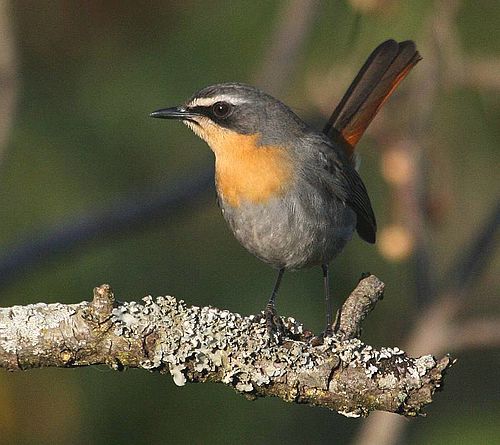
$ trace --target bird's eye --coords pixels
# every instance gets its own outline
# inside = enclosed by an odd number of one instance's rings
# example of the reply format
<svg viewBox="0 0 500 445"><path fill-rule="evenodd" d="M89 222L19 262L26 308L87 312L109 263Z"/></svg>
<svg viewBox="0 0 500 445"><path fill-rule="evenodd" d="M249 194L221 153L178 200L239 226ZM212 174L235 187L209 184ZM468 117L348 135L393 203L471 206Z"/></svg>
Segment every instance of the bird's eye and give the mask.
<svg viewBox="0 0 500 445"><path fill-rule="evenodd" d="M228 117L232 110L232 105L226 102L220 101L215 103L212 107L212 111L215 116L219 118L224 118Z"/></svg>

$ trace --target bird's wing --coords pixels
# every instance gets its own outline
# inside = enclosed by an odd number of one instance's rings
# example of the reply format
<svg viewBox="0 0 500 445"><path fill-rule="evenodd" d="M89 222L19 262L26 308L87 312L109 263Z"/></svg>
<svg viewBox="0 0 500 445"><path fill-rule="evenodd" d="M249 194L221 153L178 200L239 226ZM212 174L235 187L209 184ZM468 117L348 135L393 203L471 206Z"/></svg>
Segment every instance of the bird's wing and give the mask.
<svg viewBox="0 0 500 445"><path fill-rule="evenodd" d="M318 159L320 170L330 172L321 182L331 184L330 188L337 198L349 205L357 214L357 224L356 229L361 238L371 243L375 243L376 233L376 222L369 197L363 182L354 167L353 151L355 146L380 108L421 57L412 41L397 42L393 40L387 40L377 47L368 58L330 118L323 130L330 142L324 142L320 147Z"/></svg>
<svg viewBox="0 0 500 445"><path fill-rule="evenodd" d="M375 243L377 226L375 217L366 188L361 178L350 161L343 159L343 156L339 156L339 150L332 146L330 142L325 142L319 146L321 147L318 153L317 162L319 163L321 180L336 197L353 209L357 216L357 222L356 229L361 238L370 243Z"/></svg>

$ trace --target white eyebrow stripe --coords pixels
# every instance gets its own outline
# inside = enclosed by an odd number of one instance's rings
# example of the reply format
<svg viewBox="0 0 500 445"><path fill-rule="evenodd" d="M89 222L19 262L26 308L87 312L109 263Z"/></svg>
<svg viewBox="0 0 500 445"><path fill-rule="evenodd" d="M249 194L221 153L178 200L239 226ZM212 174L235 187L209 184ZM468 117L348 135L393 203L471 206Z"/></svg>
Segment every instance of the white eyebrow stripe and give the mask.
<svg viewBox="0 0 500 445"><path fill-rule="evenodd" d="M234 105L245 103L246 101L240 98L229 95L220 95L211 97L203 98L196 98L187 104L188 107L200 106L204 107L206 106L210 106L217 102L223 101L228 102Z"/></svg>

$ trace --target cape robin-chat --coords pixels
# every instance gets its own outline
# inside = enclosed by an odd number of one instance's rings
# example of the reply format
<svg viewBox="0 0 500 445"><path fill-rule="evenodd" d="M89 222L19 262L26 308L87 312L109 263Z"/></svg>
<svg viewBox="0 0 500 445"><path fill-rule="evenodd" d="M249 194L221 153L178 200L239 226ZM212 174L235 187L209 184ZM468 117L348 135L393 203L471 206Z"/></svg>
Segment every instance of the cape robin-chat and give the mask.
<svg viewBox="0 0 500 445"><path fill-rule="evenodd" d="M210 146L215 155L215 178L218 201L224 217L239 242L254 255L278 270L278 276L265 311L266 323L270 333L280 331L280 320L275 309L275 300L284 271L318 265L322 267L326 305L326 332L332 332L332 319L328 277L328 263L338 255L356 230L361 238L374 244L376 236L376 221L367 191L356 169L354 148L375 115L397 86L421 58L412 41L399 42L388 40L379 45L369 57L339 103L322 132L317 131L306 124L288 107L280 101L256 88L241 83L225 83L209 86L195 93L184 105L154 111L150 117L181 120Z"/></svg>

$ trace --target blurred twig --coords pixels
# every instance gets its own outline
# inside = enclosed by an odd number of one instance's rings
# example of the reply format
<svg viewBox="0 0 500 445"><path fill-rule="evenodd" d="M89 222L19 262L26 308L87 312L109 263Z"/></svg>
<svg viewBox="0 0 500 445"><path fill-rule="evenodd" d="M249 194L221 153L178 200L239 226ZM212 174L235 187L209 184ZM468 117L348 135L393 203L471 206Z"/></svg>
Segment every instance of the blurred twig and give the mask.
<svg viewBox="0 0 500 445"><path fill-rule="evenodd" d="M284 87L290 83L290 74L294 72L300 51L318 12L320 4L319 0L288 0L283 3L283 9L279 18L279 23L271 37L271 44L265 54L262 66L255 80L256 84L261 86L274 95L279 95Z"/></svg>
<svg viewBox="0 0 500 445"><path fill-rule="evenodd" d="M461 250L463 254L458 256L455 262L450 269L445 275L445 279L443 285L443 289L452 289L461 290L461 295L466 295L466 291L468 291L477 280L481 273L489 262L493 253L498 246L496 240L500 223L500 200L493 204L493 209L487 216L482 224L477 225L478 233L477 237L467 249Z"/></svg>
<svg viewBox="0 0 500 445"><path fill-rule="evenodd" d="M488 345L500 346L500 336L494 326L499 320L491 317L460 320L459 316L465 302L465 297L469 296L473 285L478 281L497 246L495 242L500 224L500 201L493 203L493 210L486 218L484 224L477 227L477 234L466 248L461 250L450 270L443 279L439 290L436 284L425 300L426 304L416 321L405 343L408 350L415 354L423 350L438 354L445 351ZM459 1L438 1L429 23L429 28L432 39L423 55L427 62L428 72L423 74L412 97L421 98L416 117L417 125L413 144L423 147L427 145L427 121L431 119L436 85L442 81L447 87L458 86L462 83L462 59L455 27ZM366 445L376 443L380 445L389 445L401 443L407 424L394 416L388 416L383 413L376 413L365 421L353 443L357 445ZM427 218L426 212L425 193L417 195L422 217ZM417 250L422 244L426 246L429 242L425 232L421 232L422 236L415 239ZM428 268L432 261L429 250L425 248L427 253L424 257ZM421 162L417 162L415 166L420 176L425 167ZM416 281L418 284L423 269L416 267ZM409 184L403 184L402 193L406 193L405 188Z"/></svg>
<svg viewBox="0 0 500 445"><path fill-rule="evenodd" d="M411 79L410 85L398 106L411 108L411 116L401 127L402 118L385 119L383 125L373 126L371 135L376 139L381 150L381 156L383 168L383 174L391 186L392 198L390 202L394 220L393 224L402 228L405 235L408 239L407 243L410 247L403 254L412 255L416 303L422 305L431 302L437 291L437 281L434 275L434 260L428 234L429 228L429 201L431 196L428 187L430 177L428 165L431 142L430 135L433 119L433 111L436 100L440 68L438 58L434 50L426 49L423 53L425 63L420 63ZM383 253L387 253L387 246L392 246L397 240L388 239L385 243L381 242L379 246ZM386 230L384 227L381 232L381 240L383 241ZM400 176L394 178L398 171ZM392 175L392 180L388 173Z"/></svg>
<svg viewBox="0 0 500 445"><path fill-rule="evenodd" d="M0 164L3 158L15 112L18 80L17 79L17 64L14 38L12 30L10 4L9 0L0 0Z"/></svg>
<svg viewBox="0 0 500 445"><path fill-rule="evenodd" d="M90 215L69 220L61 225L45 232L32 234L27 240L4 249L8 253L0 258L0 286L5 285L21 274L29 271L55 254L69 253L85 243L111 236L116 237L131 230L137 230L147 224L166 221L175 212L183 208L208 191L213 193L213 167L207 169L179 183L166 185L163 194L156 196L144 196L139 199L130 199L111 205L109 209ZM285 3L275 31L275 42L270 46L260 73L256 77L265 88L278 91L290 81L287 76L293 71L298 58L298 54L312 26L314 15L320 3L316 0L291 0Z"/></svg>
<svg viewBox="0 0 500 445"><path fill-rule="evenodd" d="M467 70L464 70L463 76L461 79L464 85L482 90L500 91L500 57L489 57L488 59L470 58L467 59Z"/></svg>
<svg viewBox="0 0 500 445"><path fill-rule="evenodd" d="M423 312L417 321L415 329L406 343L408 349L415 353L421 350L428 349L437 354L444 350L450 349L455 342L454 336L464 324L472 328L474 324L478 325L478 319L472 320L456 320L465 302L465 297L469 296L472 287L478 282L490 261L498 245L495 241L500 229L499 201L493 205L493 211L488 214L483 224L479 225L477 235L462 250L464 254L458 256L446 281L447 287L442 290L436 301ZM470 263L475 260L474 266L469 270L463 270L462 265ZM487 237L489 246L484 249L484 242ZM477 329L475 339L472 343L477 343Z"/></svg>
<svg viewBox="0 0 500 445"><path fill-rule="evenodd" d="M67 253L83 245L99 239L118 237L148 225L168 222L174 213L195 203L197 198L206 195L208 190L214 194L213 177L213 172L209 169L190 178L186 178L168 185L165 193L154 196L134 198L115 203L95 214L87 214L66 222L45 233L36 234L25 241L4 249L9 253L0 259L0 287L6 285L22 273L26 273L37 265L45 261L47 257Z"/></svg>
<svg viewBox="0 0 500 445"><path fill-rule="evenodd" d="M498 328L500 321L500 317L494 318L490 316L463 320L459 320L458 316L465 302L464 297L469 294L473 284L479 280L486 267L496 246L494 240L498 233L500 226L500 219L498 213L499 203L495 203L493 211L486 217L486 222L478 234L464 250L465 254L457 260L456 264L452 267L452 271L463 273L461 267L474 257L477 261L478 266L473 269L471 273L464 271L467 276L465 288L458 287L465 282L453 272L450 276L448 283L450 287L437 298L419 315L410 334L405 342L406 348L411 354L418 354L422 350L438 355L446 351L489 346L500 347L500 336ZM357 445L391 445L401 443L401 438L408 424L396 416L389 416L384 413L374 413L365 421L353 443ZM481 250L485 237L489 237L490 248Z"/></svg>

